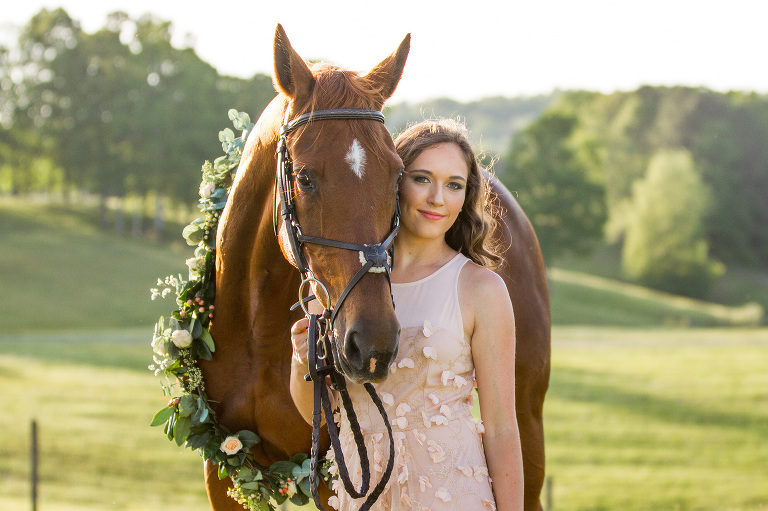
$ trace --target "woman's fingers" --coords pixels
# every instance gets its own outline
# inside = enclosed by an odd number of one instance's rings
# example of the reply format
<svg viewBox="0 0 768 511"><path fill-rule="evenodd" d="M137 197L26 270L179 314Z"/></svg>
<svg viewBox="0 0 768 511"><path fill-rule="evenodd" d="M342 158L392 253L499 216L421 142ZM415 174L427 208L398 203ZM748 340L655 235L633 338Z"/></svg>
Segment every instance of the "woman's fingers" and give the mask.
<svg viewBox="0 0 768 511"><path fill-rule="evenodd" d="M292 325L291 330L291 341L293 349L293 356L300 364L307 364L308 356L308 328L309 322L308 318L304 317Z"/></svg>

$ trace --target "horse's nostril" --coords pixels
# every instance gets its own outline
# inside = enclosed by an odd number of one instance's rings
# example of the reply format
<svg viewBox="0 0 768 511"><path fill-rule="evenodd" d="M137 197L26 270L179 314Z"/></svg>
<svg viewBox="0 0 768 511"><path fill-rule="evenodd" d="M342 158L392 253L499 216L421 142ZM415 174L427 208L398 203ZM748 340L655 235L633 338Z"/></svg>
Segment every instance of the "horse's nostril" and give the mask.
<svg viewBox="0 0 768 511"><path fill-rule="evenodd" d="M363 369L363 355L358 344L359 340L359 333L354 330L347 331L345 342L344 351L347 361L355 370L360 371Z"/></svg>

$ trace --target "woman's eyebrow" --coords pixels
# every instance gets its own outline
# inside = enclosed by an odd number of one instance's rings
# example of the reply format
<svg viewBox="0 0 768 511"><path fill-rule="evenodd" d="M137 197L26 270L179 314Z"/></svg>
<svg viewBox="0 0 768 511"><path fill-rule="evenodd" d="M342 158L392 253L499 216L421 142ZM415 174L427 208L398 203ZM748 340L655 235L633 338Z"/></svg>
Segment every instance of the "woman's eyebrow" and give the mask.
<svg viewBox="0 0 768 511"><path fill-rule="evenodd" d="M407 173L418 172L433 175L433 172L429 170L425 169L412 169L407 172ZM455 179L459 180L466 181L468 180L464 177L460 175L453 175L455 176L450 176L449 179Z"/></svg>

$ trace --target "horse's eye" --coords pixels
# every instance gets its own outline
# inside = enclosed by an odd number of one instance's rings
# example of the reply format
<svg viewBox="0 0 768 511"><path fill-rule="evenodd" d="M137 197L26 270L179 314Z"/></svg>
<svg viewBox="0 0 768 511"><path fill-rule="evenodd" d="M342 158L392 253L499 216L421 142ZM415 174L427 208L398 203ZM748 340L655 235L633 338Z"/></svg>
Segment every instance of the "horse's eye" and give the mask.
<svg viewBox="0 0 768 511"><path fill-rule="evenodd" d="M307 175L302 173L296 174L296 181L299 187L304 190L308 190L312 189L312 182L311 178Z"/></svg>

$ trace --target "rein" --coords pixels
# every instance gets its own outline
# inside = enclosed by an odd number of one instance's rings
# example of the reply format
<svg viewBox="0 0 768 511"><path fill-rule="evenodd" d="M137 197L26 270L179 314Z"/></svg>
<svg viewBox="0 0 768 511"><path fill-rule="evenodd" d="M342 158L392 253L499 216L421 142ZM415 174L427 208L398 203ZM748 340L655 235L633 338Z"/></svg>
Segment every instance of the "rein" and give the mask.
<svg viewBox="0 0 768 511"><path fill-rule="evenodd" d="M393 241L399 229L400 215L399 201L397 201L391 232L382 243L374 244L358 244L302 234L293 199L293 167L287 144L287 136L298 127L313 121L334 120L371 120L384 123L384 115L377 110L355 109L329 109L303 114L288 122L288 110L281 129L277 152L276 192L279 198L280 213L285 225L290 249L295 263L302 275L302 281L299 288L299 301L291 310L300 305L309 319L309 374L304 378L313 381L313 424L310 475L311 492L318 508L324 511L318 495L317 480L321 416L324 412L341 479L348 494L354 498L366 497L370 484L370 465L362 433L348 393L344 376L336 367L333 353L334 349L333 326L336 317L350 291L367 272L385 273L389 282L393 257ZM304 244L314 244L359 252L362 266L350 280L333 307L326 287L315 277L304 256L302 248ZM341 397L357 447L363 474L361 489L356 491L350 479L341 448L326 385L327 376L333 381L331 386ZM388 464L382 477L359 511L367 511L379 497L390 477L394 463L394 442L390 423L380 399L369 382L363 385L380 412L388 431L390 444ZM312 285L325 293L327 308L322 315L310 314L305 306L314 296L303 297L305 286ZM273 222L277 231L277 212L275 206Z"/></svg>

